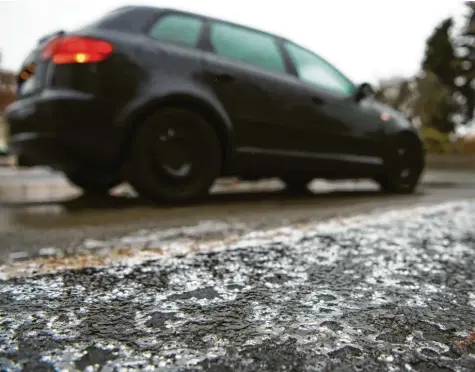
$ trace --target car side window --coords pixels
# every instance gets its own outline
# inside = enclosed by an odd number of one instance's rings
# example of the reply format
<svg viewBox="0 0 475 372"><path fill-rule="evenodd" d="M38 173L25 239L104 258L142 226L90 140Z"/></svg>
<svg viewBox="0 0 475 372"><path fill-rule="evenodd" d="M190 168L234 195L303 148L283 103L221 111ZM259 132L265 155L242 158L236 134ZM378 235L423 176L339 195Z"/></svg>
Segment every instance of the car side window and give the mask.
<svg viewBox="0 0 475 372"><path fill-rule="evenodd" d="M228 24L216 22L212 24L210 28L210 40L216 54L240 62L246 63L268 71L286 73L286 68L282 54L275 38L267 34Z"/></svg>
<svg viewBox="0 0 475 372"><path fill-rule="evenodd" d="M180 14L170 14L160 17L158 20L152 27L149 32L149 35L153 38L159 40L189 47L196 47L199 41L203 24L204 22L200 19L192 16Z"/></svg>
<svg viewBox="0 0 475 372"><path fill-rule="evenodd" d="M299 79L308 83L313 84L322 88L330 90L347 95L353 94L355 88L354 84L340 72L322 58L311 52L290 42L285 42L284 46L296 68Z"/></svg>

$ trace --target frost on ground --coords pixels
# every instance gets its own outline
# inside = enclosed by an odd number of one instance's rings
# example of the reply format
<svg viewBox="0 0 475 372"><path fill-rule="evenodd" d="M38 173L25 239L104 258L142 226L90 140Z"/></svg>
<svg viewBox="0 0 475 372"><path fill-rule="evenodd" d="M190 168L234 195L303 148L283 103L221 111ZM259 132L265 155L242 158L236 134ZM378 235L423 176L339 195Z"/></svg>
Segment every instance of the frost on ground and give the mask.
<svg viewBox="0 0 475 372"><path fill-rule="evenodd" d="M143 262L134 258L112 267L87 268L40 276L11 278L0 283L0 370L10 371L75 370L107 371L150 370L177 371L291 371L347 370L470 371L475 369L475 347L469 342L475 323L474 261L475 257L475 202L466 202L340 220L314 225L309 224L263 232L250 232L240 239L216 242L208 252L180 257L169 255L157 256L156 260ZM140 232L141 240L152 241L150 233Z"/></svg>

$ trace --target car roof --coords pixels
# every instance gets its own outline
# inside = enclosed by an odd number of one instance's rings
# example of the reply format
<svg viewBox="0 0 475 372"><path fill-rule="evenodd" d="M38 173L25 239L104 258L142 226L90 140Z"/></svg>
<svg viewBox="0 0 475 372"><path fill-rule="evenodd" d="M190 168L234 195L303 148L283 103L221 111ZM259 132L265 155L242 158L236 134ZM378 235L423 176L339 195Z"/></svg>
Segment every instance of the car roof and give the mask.
<svg viewBox="0 0 475 372"><path fill-rule="evenodd" d="M262 30L241 24L226 20L205 15L201 13L188 11L176 8L166 7L156 7L148 5L127 5L120 7L113 10L114 11L121 9L141 9L160 14L167 13L177 13L197 17L209 22L218 22L226 24L231 25L266 35L276 38L283 42L290 43L311 53L315 55L315 52L305 47L294 41L277 34L271 32L267 32ZM341 74L346 77L339 69L322 56L320 55L317 56L335 68Z"/></svg>
<svg viewBox="0 0 475 372"><path fill-rule="evenodd" d="M242 24L236 23L222 19L218 18L211 17L204 14L182 10L177 8L145 6L129 5L131 6L124 6L120 8L115 9L116 10L129 8L149 10L154 12L165 13L178 13L182 14L201 18L206 21L223 23L235 26L246 29L252 31L264 34L286 41L290 41L280 35L258 29Z"/></svg>

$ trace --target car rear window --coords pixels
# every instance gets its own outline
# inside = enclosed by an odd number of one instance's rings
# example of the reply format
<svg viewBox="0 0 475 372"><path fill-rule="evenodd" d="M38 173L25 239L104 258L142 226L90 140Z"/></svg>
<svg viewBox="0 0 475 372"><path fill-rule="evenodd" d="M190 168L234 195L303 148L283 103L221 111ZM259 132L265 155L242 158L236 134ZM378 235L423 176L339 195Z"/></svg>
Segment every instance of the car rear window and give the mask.
<svg viewBox="0 0 475 372"><path fill-rule="evenodd" d="M149 35L153 38L159 40L189 47L196 47L199 41L203 24L204 22L200 19L193 16L181 14L168 14L160 17L158 21L150 28Z"/></svg>

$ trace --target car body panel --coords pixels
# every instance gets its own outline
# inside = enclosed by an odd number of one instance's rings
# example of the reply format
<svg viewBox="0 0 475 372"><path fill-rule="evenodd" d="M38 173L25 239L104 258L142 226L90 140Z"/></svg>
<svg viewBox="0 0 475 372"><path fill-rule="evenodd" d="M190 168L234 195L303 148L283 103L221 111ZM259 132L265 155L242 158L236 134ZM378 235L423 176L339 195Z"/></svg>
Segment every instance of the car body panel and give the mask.
<svg viewBox="0 0 475 372"><path fill-rule="evenodd" d="M6 115L8 119L10 131L10 142L9 147L14 155L32 151L39 165L50 165L56 168L69 168L76 165L70 163L78 163L77 166L107 168L115 166L119 149L118 135L104 119L111 117L113 109L106 103L87 93L63 90L44 90L40 94L17 101L7 108ZM41 156L44 148L42 144L39 151L34 152L35 137L39 143L49 143L57 149L58 159L52 159L49 153L47 157Z"/></svg>

